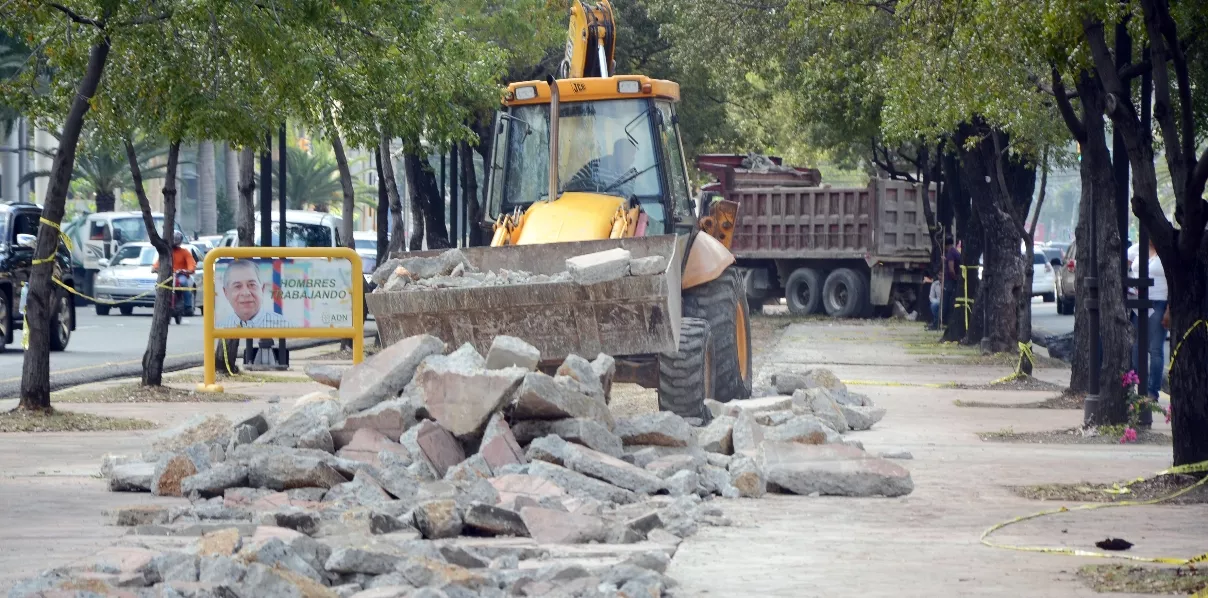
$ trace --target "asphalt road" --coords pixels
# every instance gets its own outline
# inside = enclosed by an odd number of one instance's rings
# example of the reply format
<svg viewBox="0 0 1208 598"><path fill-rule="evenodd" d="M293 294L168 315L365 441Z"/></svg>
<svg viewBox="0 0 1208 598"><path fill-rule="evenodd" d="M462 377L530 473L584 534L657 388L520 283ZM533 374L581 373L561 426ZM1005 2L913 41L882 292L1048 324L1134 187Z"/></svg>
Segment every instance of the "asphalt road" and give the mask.
<svg viewBox="0 0 1208 598"><path fill-rule="evenodd" d="M141 362L151 325L151 308L136 308L132 316L111 315L98 317L91 306L78 306L77 311L77 327L65 352L51 353L52 389L119 377L138 376L142 370ZM165 371L172 371L202 365L202 318L198 317L184 319L181 325L170 324ZM14 341L0 356L0 398L18 397L24 357L21 342L21 332L17 331ZM299 339L288 341L292 349L339 341ZM375 326L371 320L366 326L366 333L376 331Z"/></svg>
<svg viewBox="0 0 1208 598"><path fill-rule="evenodd" d="M1039 298L1034 298L1032 305L1032 324L1035 332L1043 331L1047 335L1058 335L1072 332L1074 327L1074 315L1058 315L1056 311L1056 303L1045 303Z"/></svg>

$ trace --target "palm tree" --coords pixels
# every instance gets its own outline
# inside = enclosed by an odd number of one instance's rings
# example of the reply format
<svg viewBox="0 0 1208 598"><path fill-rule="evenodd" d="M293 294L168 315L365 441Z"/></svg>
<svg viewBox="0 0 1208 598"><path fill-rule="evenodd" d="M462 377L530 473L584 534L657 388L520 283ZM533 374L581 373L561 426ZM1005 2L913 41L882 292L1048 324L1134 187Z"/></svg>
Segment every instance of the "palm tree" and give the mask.
<svg viewBox="0 0 1208 598"><path fill-rule="evenodd" d="M16 76L25 66L28 61L30 54L29 50L17 40L10 37L4 32L0 30L0 79L10 79ZM12 107L0 104L0 131L3 137L7 137L21 115Z"/></svg>
<svg viewBox="0 0 1208 598"><path fill-rule="evenodd" d="M287 206L291 209L304 209L309 206L318 211L325 212L329 210L331 203L341 196L342 190L334 157L329 153L316 148L310 154L294 147L287 147L287 165L286 188ZM274 185L279 185L279 167L273 167Z"/></svg>
<svg viewBox="0 0 1208 598"><path fill-rule="evenodd" d="M133 188L133 182L124 148L107 144L93 134L81 140L72 175L73 182L80 183L95 195L96 212L114 212L118 190ZM153 161L167 154L166 148L146 138L139 138L134 145L144 180L154 179L163 174L166 164L152 165ZM22 179L22 183L36 178L50 176L50 171L35 171L26 174ZM31 148L36 152L53 157L54 151L48 148Z"/></svg>

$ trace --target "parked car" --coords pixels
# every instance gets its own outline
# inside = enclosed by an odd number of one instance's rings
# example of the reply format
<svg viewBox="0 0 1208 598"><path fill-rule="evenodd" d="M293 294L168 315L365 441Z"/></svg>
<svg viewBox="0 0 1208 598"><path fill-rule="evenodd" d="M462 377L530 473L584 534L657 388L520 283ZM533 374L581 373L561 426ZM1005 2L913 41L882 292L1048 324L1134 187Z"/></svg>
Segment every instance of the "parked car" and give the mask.
<svg viewBox="0 0 1208 598"><path fill-rule="evenodd" d="M15 330L23 327L23 305L20 299L29 280L42 210L38 205L30 203L0 204L0 350L14 341ZM52 285L52 304L50 328L50 350L55 351L65 350L76 327L75 303L69 292L57 285ZM53 276L69 288L75 288L71 252L61 240L54 258Z"/></svg>
<svg viewBox="0 0 1208 598"><path fill-rule="evenodd" d="M1050 259L1050 264L1056 272L1055 281L1055 293L1057 300L1057 312L1062 315L1074 315L1076 307L1076 243L1071 242L1061 259Z"/></svg>
<svg viewBox="0 0 1208 598"><path fill-rule="evenodd" d="M355 251L361 256L363 273L370 276L375 270L377 265L377 235L376 231L354 231Z"/></svg>
<svg viewBox="0 0 1208 598"><path fill-rule="evenodd" d="M1043 247L1034 245L1033 268L1033 281L1031 293L1032 297L1041 296L1045 303L1055 302L1055 284L1054 269L1049 262Z"/></svg>
<svg viewBox="0 0 1208 598"><path fill-rule="evenodd" d="M115 306L122 315L131 315L135 307L154 308L157 273L151 269L158 256L157 250L148 242L124 243L111 260L101 260L102 269L97 275L95 281L96 297L106 303L95 303L96 314L103 316L108 315ZM191 251L198 266L194 276L194 308L201 308L200 297L204 274L201 264L204 256L201 250L193 244L183 244L185 248ZM111 302L123 302L115 305Z"/></svg>

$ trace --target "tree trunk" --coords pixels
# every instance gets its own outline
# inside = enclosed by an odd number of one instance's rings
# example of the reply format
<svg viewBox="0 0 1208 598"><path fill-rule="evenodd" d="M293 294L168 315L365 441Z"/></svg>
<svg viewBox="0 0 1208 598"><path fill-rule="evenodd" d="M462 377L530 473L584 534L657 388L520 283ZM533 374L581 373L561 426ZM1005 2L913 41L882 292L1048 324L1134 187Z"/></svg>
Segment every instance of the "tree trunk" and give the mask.
<svg viewBox="0 0 1208 598"><path fill-rule="evenodd" d="M164 204L163 232L156 231L151 213L151 206L145 192L136 154L133 144L127 139L126 150L136 194L138 198L149 241L158 252L158 267L155 278L161 283L157 287L151 327L147 347L142 360L143 371L141 382L143 386L162 386L163 363L165 357L173 290L175 285L171 239L174 231L177 192L176 177L180 148L180 140L172 141L169 147L163 190Z"/></svg>
<svg viewBox="0 0 1208 598"><path fill-rule="evenodd" d="M239 161L240 157L240 153L228 143L224 145L225 175L225 199L228 205L232 205L237 206L237 198L239 197L240 165ZM234 210L237 214L238 209Z"/></svg>
<svg viewBox="0 0 1208 598"><path fill-rule="evenodd" d="M111 190L97 190L95 198L96 210L98 213L105 212L111 212L115 211L116 205L116 194Z"/></svg>
<svg viewBox="0 0 1208 598"><path fill-rule="evenodd" d="M1042 161L1039 197L1033 211L1031 223L1024 238L1025 252L1024 266L1025 270L1024 291L1021 295L1017 310L1018 316L1018 342L1030 346L1032 337L1031 290L1034 282L1035 256L1034 236L1038 221L1040 211L1042 210L1045 198L1048 172L1048 151L1046 147ZM1033 362L1021 352L1018 371L1030 376L1033 372Z"/></svg>
<svg viewBox="0 0 1208 598"><path fill-rule="evenodd" d="M50 261L33 265L31 269L26 309L28 326L24 332L29 339L24 355L19 410L50 411L50 323L52 310L59 294L50 281L55 267L54 259L61 236L57 227L41 224L33 255L51 257ZM96 92L106 65L110 49L109 39L105 37L91 48L85 72L77 87L72 104L65 118L52 166L49 184L43 207L42 218L57 225L62 221L80 134L91 100Z"/></svg>
<svg viewBox="0 0 1208 598"><path fill-rule="evenodd" d="M239 153L238 177L239 203L236 215L236 223L239 247L250 247L255 246L255 222L256 206L254 193L257 187L255 169L255 151L251 148L245 148Z"/></svg>
<svg viewBox="0 0 1208 598"><path fill-rule="evenodd" d="M341 229L340 233L343 238L346 247L355 249L355 242L353 234L353 213L355 209L355 201L352 176L348 164L343 145L338 133L331 127L331 140L339 173L343 196Z"/></svg>
<svg viewBox="0 0 1208 598"><path fill-rule="evenodd" d="M1170 306L1172 318L1170 333L1177 351L1172 357L1170 376L1174 457L1175 466L1208 461L1208 394L1208 348L1208 270L1204 263L1191 259L1172 268L1163 263L1167 271L1179 272L1178 276L1168 279L1171 302Z"/></svg>
<svg viewBox="0 0 1208 598"><path fill-rule="evenodd" d="M975 216L972 212L970 198L963 183L964 175L958 157L952 153L943 157L944 178L948 183L945 187L945 191L948 196L947 206L955 222L955 231L950 227L943 231L945 236L952 236L961 243L962 264L975 266L982 253L982 236ZM945 297L945 305L956 305L952 313L943 314L946 326L942 340L950 342L963 341L968 335L965 319L968 319L971 328L981 320ZM967 281L969 295L975 298L978 288L978 278L974 276ZM981 336L979 323L976 327L976 338L971 342L978 342ZM965 283L959 283L958 288L958 296L965 291Z"/></svg>
<svg viewBox="0 0 1208 598"><path fill-rule="evenodd" d="M450 247L445 221L445 203L439 188L436 175L427 159L416 154L408 152L404 157L408 188L413 206L419 206L424 222L424 231L427 241L428 249L442 249ZM417 220L421 217L417 215Z"/></svg>
<svg viewBox="0 0 1208 598"><path fill-rule="evenodd" d="M199 201L198 205L201 235L213 235L217 233L217 218L218 214L217 203L217 187L214 143L210 141L201 141L198 146L198 159L197 166L199 181Z"/></svg>
<svg viewBox="0 0 1208 598"><path fill-rule="evenodd" d="M404 230L402 202L398 190L390 151L391 139L388 131L383 130L379 150L380 157L384 183L389 200L392 222L393 233L389 245L389 255L403 250L407 235ZM413 234L412 243L417 236L422 241L422 233L418 235ZM410 249L419 250L418 246Z"/></svg>
<svg viewBox="0 0 1208 598"><path fill-rule="evenodd" d="M466 207L466 221L468 245L472 247L482 246L484 242L483 230L481 226L482 210L478 197L478 189L476 171L473 156L473 152L469 144L464 142L459 145L462 181L461 186L463 202Z"/></svg>
<svg viewBox="0 0 1208 598"><path fill-rule="evenodd" d="M376 218L376 232L377 238L376 251L379 266L389 258L390 244L390 201L386 188L382 162L382 153L379 147L375 154L375 165L377 176L377 207L375 212Z"/></svg>

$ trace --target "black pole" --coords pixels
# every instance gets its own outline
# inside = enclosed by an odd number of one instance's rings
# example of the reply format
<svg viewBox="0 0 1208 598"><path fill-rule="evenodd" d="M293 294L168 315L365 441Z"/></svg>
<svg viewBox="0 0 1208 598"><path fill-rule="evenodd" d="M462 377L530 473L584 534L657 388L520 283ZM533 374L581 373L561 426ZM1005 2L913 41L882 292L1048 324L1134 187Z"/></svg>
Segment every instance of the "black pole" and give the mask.
<svg viewBox="0 0 1208 598"><path fill-rule="evenodd" d="M265 140L266 144L260 155L259 219L260 223L260 247L271 247L271 215L272 161L271 157L272 139L271 133L266 133ZM249 339L247 343L247 349L245 353L245 367L255 363L258 350L253 348L253 342ZM260 350L271 347L271 339L261 339L256 344Z"/></svg>
<svg viewBox="0 0 1208 598"><path fill-rule="evenodd" d="M278 132L278 154L279 158L278 191L278 213L279 247L287 247L287 219L286 215L287 207L286 187L287 171L287 138L286 125L282 123ZM282 338L278 341L277 360L279 365L287 368L289 364L288 352L286 339Z"/></svg>
<svg viewBox="0 0 1208 598"><path fill-rule="evenodd" d="M390 208L388 195L385 184L383 170L380 147L379 151L375 152L375 164L378 182L377 189L378 202L376 212L377 258L377 265L384 263L388 258L390 215ZM397 230L394 234L402 234Z"/></svg>
<svg viewBox="0 0 1208 598"><path fill-rule="evenodd" d="M1147 387L1149 374L1148 353L1149 340L1148 317L1151 306L1149 298L1149 288L1152 284L1149 275L1148 259L1142 259L1138 265L1138 309L1137 332L1137 372L1139 379L1139 391L1144 392ZM1147 70L1143 73L1141 85L1141 120L1144 139L1149 143L1152 115L1152 72ZM1138 221L1138 259L1142 258L1142 251L1148 258L1149 235L1144 223ZM1144 409L1140 415L1140 425L1145 428L1152 427L1152 412ZM1144 53L1147 59L1149 52L1147 48Z"/></svg>
<svg viewBox="0 0 1208 598"><path fill-rule="evenodd" d="M1120 259L1121 279L1127 278L1128 270L1127 251L1128 247L1129 199L1129 161L1124 138L1118 127L1113 127L1112 167L1116 186L1115 200L1117 220L1122 243ZM1127 26L1127 18L1116 25L1116 66L1118 70L1131 62L1133 52L1131 38ZM1131 80L1126 80L1125 84L1132 90ZM1138 255L1147 249L1141 246ZM1123 291L1127 299L1127 287Z"/></svg>
<svg viewBox="0 0 1208 598"><path fill-rule="evenodd" d="M1086 302L1089 318L1088 334L1090 355L1088 394L1084 402L1084 423L1088 425L1098 425L1105 422L1105 406L1100 396L1100 375L1101 365L1100 342L1100 315L1099 311L1097 231L1096 221L1097 217L1097 201L1092 197L1089 208L1089 268L1084 280L1087 292Z"/></svg>
<svg viewBox="0 0 1208 598"><path fill-rule="evenodd" d="M460 245L459 240L460 225L459 220L460 211L458 207L459 183L458 179L459 173L459 163L457 150L458 146L455 142L452 146L449 157L450 164L449 183L450 192L448 200L449 226L449 239L452 246L456 247Z"/></svg>

